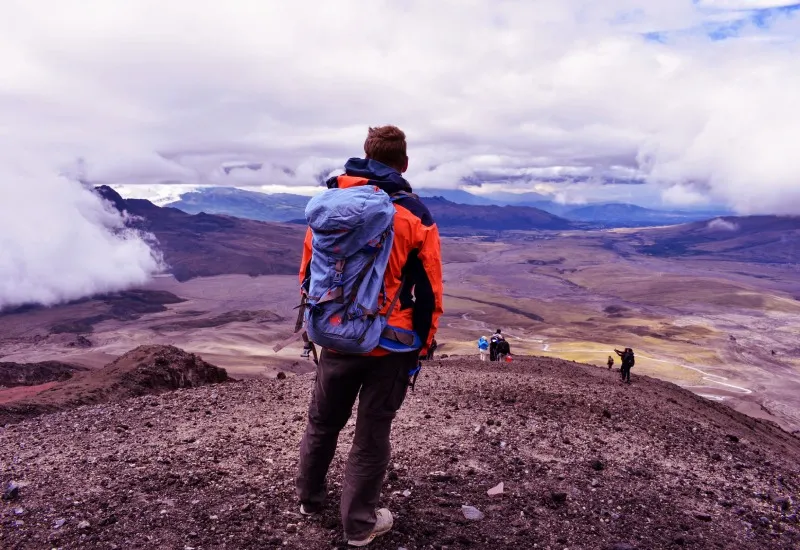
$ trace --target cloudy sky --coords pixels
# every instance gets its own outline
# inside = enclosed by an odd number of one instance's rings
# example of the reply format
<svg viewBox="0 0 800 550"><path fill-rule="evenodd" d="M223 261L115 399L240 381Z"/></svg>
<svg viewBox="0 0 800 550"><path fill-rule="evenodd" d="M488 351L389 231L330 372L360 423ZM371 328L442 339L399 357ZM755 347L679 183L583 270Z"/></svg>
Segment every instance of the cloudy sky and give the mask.
<svg viewBox="0 0 800 550"><path fill-rule="evenodd" d="M156 197L186 186L211 184L307 192L348 157L359 155L367 126L394 122L408 132L411 161L408 177L416 188L450 188L487 182L479 192L533 190L566 202L625 200L653 206L701 207L722 204L741 213L800 213L800 156L796 151L800 121L800 2L755 0L339 0L335 2L260 0L191 1L185 0L3 0L0 21L0 221L7 239L29 221L23 201L49 202L53 188L73 186L45 210L70 211L47 222L55 236L86 217L84 190L56 175L61 173L124 186L126 193ZM241 163L263 163L260 171L222 169Z"/></svg>
<svg viewBox="0 0 800 550"><path fill-rule="evenodd" d="M521 191L539 183L539 189L570 201L602 199L603 190L542 183L549 176L591 175L597 178L644 178L658 190L635 188L630 198L679 204L722 203L744 212L791 211L787 193L799 198L800 157L793 151L800 120L794 99L800 96L800 2L760 0L452 0L322 1L234 0L215 2L5 0L0 30L0 112L4 145L21 146L62 168L83 157L82 171L92 180L126 184L156 183L312 186L346 158L360 153L366 126L392 122L407 130L412 156L411 181L418 187L448 188L486 179ZM220 170L225 163L263 162L260 172Z"/></svg>

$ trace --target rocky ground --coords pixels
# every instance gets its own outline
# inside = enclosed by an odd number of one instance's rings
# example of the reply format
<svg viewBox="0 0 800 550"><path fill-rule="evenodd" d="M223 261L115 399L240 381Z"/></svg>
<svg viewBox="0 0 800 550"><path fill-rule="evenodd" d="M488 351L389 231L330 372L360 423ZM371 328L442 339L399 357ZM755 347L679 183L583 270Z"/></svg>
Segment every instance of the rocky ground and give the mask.
<svg viewBox="0 0 800 550"><path fill-rule="evenodd" d="M37 363L23 364L12 362L0 362L0 390L11 387L24 386L33 386L50 382L64 381L70 379L75 372L87 370L83 367L56 361L46 361Z"/></svg>
<svg viewBox="0 0 800 550"><path fill-rule="evenodd" d="M531 358L500 366L460 360L434 361L426 366L414 393L410 393L395 425L393 458L382 500L395 513L395 529L369 546L376 549L469 548L631 549L692 548L758 549L799 548L798 499L800 492L800 440L769 423L752 419L665 382L635 376L633 385L620 385L615 372L551 359ZM89 406L32 419L0 429L0 483L15 482L0 505L0 547L7 549L47 548L158 549L272 548L323 549L344 547L337 511L343 460L354 426L346 427L330 476L330 506L320 518L300 518L293 490L298 444L303 430L313 374L282 379L222 384ZM465 504L481 510L482 519L468 520L462 511ZM503 493L489 497L487 491L503 482Z"/></svg>

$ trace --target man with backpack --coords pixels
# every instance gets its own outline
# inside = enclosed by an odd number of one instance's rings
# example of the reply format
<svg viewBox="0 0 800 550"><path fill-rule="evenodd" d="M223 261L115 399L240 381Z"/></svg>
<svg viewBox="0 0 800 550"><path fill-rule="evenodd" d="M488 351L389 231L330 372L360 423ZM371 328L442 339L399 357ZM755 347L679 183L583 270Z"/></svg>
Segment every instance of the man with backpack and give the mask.
<svg viewBox="0 0 800 550"><path fill-rule="evenodd" d="M305 314L304 324L309 340L322 347L306 428L301 444L297 487L302 515L318 514L325 502L327 472L335 452L338 436L350 417L354 403L359 400L354 439L345 468L340 507L345 534L350 546L364 546L391 529L394 520L389 509L376 509L389 460L391 424L417 374L420 357L428 354L442 311L443 295L440 238L432 216L401 175L408 167L404 132L393 126L370 128L364 146L366 159L352 158L345 164L345 174L327 180L328 190L310 200L305 213L309 225L300 272Z"/></svg>
<svg viewBox="0 0 800 550"><path fill-rule="evenodd" d="M499 355L498 346L501 341L504 341L504 338L501 333L501 329L497 329L496 333L491 336L489 348L490 352L490 361L499 361Z"/></svg>
<svg viewBox="0 0 800 550"><path fill-rule="evenodd" d="M507 340L501 338L497 343L496 347L497 359L498 361L505 362L510 355L510 346Z"/></svg>
<svg viewBox="0 0 800 550"><path fill-rule="evenodd" d="M621 376L622 382L630 384L630 371L635 363L635 357L632 348L625 348L625 351L614 350L621 358Z"/></svg>

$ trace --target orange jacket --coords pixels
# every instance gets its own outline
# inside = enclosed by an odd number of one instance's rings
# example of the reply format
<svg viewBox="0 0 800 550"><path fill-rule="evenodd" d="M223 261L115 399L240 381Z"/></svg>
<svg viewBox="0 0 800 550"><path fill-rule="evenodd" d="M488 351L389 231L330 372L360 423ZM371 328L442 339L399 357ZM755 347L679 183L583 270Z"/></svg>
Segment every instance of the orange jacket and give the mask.
<svg viewBox="0 0 800 550"><path fill-rule="evenodd" d="M392 249L384 280L385 292L389 303L399 291L401 296L389 320L389 325L400 328L415 331L424 343L420 354L426 354L438 328L438 322L443 310L443 289L440 239L437 227L426 206L415 195L406 195L393 202L396 210L393 224L394 234ZM391 195L401 191L411 193L411 187L398 172L374 160L350 159L345 167L346 174L331 178L327 183L329 188L345 188L363 185L375 185ZM307 276L312 252L312 233L307 229L299 275L301 285ZM373 351L370 355L384 355L390 353L380 348ZM404 272L406 277L402 290L400 286ZM380 313L385 314L389 307L388 302Z"/></svg>

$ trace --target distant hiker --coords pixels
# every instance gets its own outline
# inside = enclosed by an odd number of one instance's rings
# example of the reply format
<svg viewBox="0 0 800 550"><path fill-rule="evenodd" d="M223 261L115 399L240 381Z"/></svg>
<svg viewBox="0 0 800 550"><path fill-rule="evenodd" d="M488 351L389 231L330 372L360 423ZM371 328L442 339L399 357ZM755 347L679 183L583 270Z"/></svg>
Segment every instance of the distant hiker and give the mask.
<svg viewBox="0 0 800 550"><path fill-rule="evenodd" d="M490 356L490 361L498 361L498 353L497 348L499 341L505 341L501 333L501 329L497 329L496 333L491 337L490 342L489 348Z"/></svg>
<svg viewBox="0 0 800 550"><path fill-rule="evenodd" d="M395 126L370 128L364 146L366 159L352 158L345 164L345 174L327 180L328 190L310 200L305 212L309 225L304 246L300 275L305 307L305 327L309 338L322 348L305 432L300 445L300 459L297 486L301 515L312 515L322 510L327 494L326 477L336 449L338 436L350 417L354 403L359 399L354 439L345 468L341 494L340 511L346 537L350 546L364 546L391 529L394 520L389 509L376 509L390 456L390 426L419 370L419 357L428 355L442 311L443 297L440 240L438 230L427 207L414 195L408 182L400 175L408 168L405 134Z"/></svg>
<svg viewBox="0 0 800 550"><path fill-rule="evenodd" d="M424 357L425 360L431 360L433 359L435 350L438 348L438 344L435 338L431 341L431 343L428 349L428 352Z"/></svg>
<svg viewBox="0 0 800 550"><path fill-rule="evenodd" d="M497 343L496 348L497 360L502 362L506 361L510 354L510 346L508 342L504 339L500 339Z"/></svg>
<svg viewBox="0 0 800 550"><path fill-rule="evenodd" d="M489 353L489 342L485 336L481 336L478 341L478 348L480 360L485 362Z"/></svg>
<svg viewBox="0 0 800 550"><path fill-rule="evenodd" d="M610 355L608 356L607 365L609 370L611 370L614 364L614 358Z"/></svg>
<svg viewBox="0 0 800 550"><path fill-rule="evenodd" d="M621 378L623 382L630 384L630 369L634 366L635 362L635 358L633 350L630 348L625 348L625 351L614 350L621 358L622 361L621 366Z"/></svg>

